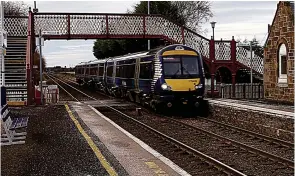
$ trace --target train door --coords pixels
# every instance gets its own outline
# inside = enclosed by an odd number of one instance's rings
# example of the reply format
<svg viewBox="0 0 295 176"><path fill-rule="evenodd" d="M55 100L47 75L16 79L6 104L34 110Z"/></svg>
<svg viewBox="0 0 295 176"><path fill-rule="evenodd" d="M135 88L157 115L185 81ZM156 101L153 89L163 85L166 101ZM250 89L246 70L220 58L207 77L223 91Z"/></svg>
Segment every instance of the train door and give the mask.
<svg viewBox="0 0 295 176"><path fill-rule="evenodd" d="M139 91L139 80L140 66L140 58L137 58L136 61L135 67L134 80L135 90L138 91Z"/></svg>
<svg viewBox="0 0 295 176"><path fill-rule="evenodd" d="M107 60L104 64L103 69L103 82L106 87L107 83L107 77L106 79L107 75L106 73L107 71L107 65L108 63Z"/></svg>
<svg viewBox="0 0 295 176"><path fill-rule="evenodd" d="M113 64L113 69L112 78L113 86L117 85L116 84L115 82L116 78L115 80L116 74L116 69L117 61L114 61Z"/></svg>
<svg viewBox="0 0 295 176"><path fill-rule="evenodd" d="M99 62L96 66L97 67L96 80L99 81L99 64L100 66Z"/></svg>

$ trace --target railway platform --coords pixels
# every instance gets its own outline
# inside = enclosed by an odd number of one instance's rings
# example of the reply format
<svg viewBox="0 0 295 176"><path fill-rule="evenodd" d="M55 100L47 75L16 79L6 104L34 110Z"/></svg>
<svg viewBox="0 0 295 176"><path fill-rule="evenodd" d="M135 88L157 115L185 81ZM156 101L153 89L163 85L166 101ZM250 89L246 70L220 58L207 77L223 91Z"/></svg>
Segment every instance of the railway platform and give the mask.
<svg viewBox="0 0 295 176"><path fill-rule="evenodd" d="M223 122L238 126L239 127L258 132L262 134L271 136L279 138L285 140L293 142L294 140L294 106L288 105L270 104L266 102L262 101L252 100L245 100L223 99L208 99L209 105L210 105L211 117Z"/></svg>
<svg viewBox="0 0 295 176"><path fill-rule="evenodd" d="M294 118L294 106L289 105L269 104L267 102L254 100L244 100L226 99L208 99L209 101L209 103L219 105L232 107L234 108L248 110L262 113L277 116L279 117Z"/></svg>
<svg viewBox="0 0 295 176"><path fill-rule="evenodd" d="M12 116L27 115L30 119L27 130L27 136L26 143L21 145L1 146L1 174L6 175L101 175L159 175L163 176L168 175L188 175L187 173L169 160L109 120L92 107L96 104L87 105L86 103L73 102L68 105L52 105L40 107L17 107L11 108Z"/></svg>

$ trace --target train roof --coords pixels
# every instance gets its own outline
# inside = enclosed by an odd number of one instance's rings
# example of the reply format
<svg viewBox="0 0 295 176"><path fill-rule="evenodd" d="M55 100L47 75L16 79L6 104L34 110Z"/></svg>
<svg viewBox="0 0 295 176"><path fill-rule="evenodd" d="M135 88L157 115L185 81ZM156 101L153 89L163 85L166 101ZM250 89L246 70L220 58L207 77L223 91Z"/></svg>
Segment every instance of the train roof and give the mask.
<svg viewBox="0 0 295 176"><path fill-rule="evenodd" d="M118 61L124 60L126 59L141 58L149 56L153 56L154 55L158 52L162 50L163 50L179 45L183 45L181 44L172 44L174 45L164 46L160 46L156 48L150 50L138 52L136 53L131 53L119 56L112 57L101 59L94 60L86 62L82 62L76 65L77 66L88 65L101 63L108 62L108 61L111 62L115 60ZM186 48L194 49L190 47L185 45Z"/></svg>

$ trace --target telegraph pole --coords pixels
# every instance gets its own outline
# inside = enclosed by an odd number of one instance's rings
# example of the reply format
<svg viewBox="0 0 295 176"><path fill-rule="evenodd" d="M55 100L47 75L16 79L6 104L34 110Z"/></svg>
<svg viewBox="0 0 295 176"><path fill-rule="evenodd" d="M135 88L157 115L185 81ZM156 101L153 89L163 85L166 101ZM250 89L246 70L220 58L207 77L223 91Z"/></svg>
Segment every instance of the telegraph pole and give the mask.
<svg viewBox="0 0 295 176"><path fill-rule="evenodd" d="M150 1L147 1L148 5L148 15L150 15ZM148 40L148 50L150 50L150 40Z"/></svg>
<svg viewBox="0 0 295 176"><path fill-rule="evenodd" d="M42 39L41 28L39 31L39 46L40 58L39 56L40 62L40 85L41 99L41 105L43 105L43 98L42 83L42 78L43 74L42 69Z"/></svg>
<svg viewBox="0 0 295 176"><path fill-rule="evenodd" d="M253 58L252 53L252 41L250 41L250 72L251 80L250 78L251 82L251 97L253 100L253 67L252 69L253 65L253 61L252 58L253 60L252 56Z"/></svg>
<svg viewBox="0 0 295 176"><path fill-rule="evenodd" d="M5 86L5 69L4 54L4 33L3 35L4 27L4 1L1 1L1 51L2 49L1 54L1 70L2 74L1 75L2 77L1 82L2 86Z"/></svg>

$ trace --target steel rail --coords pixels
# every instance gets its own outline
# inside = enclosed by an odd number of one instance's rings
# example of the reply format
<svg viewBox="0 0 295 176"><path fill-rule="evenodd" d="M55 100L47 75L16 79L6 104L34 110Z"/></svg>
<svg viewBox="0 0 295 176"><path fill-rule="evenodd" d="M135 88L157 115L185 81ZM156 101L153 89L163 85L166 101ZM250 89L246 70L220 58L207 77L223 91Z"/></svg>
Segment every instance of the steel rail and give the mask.
<svg viewBox="0 0 295 176"><path fill-rule="evenodd" d="M113 99L115 98L102 92L96 90L96 92L100 94L101 95L107 96L108 98ZM77 85L80 85L78 83L70 79L66 78L66 80ZM59 78L56 76L55 76L55 77Z"/></svg>
<svg viewBox="0 0 295 176"><path fill-rule="evenodd" d="M204 160L208 163L217 167L223 170L224 170L224 172L228 174L237 175L246 176L245 174L223 163L201 152L179 141L169 136L168 136L161 132L131 117L112 107L108 106L105 106L112 110L121 115L135 122L152 131L158 135L170 141L192 153L196 155Z"/></svg>
<svg viewBox="0 0 295 176"><path fill-rule="evenodd" d="M231 144L237 146L235 147L243 148L246 150L253 152L262 156L265 156L269 158L287 165L288 167L293 168L294 168L294 162L291 160L286 159L281 157L264 151L247 145L239 142L217 134L211 132L194 126L187 124L178 120L173 119L169 118L169 120L173 121L175 123L180 124L186 127L188 127L206 134L212 136L217 137L215 138L225 140L231 142Z"/></svg>
<svg viewBox="0 0 295 176"><path fill-rule="evenodd" d="M255 137L259 137L259 138L270 142L274 142L275 143L289 148L294 149L294 144L290 142L279 139L264 135L250 131L237 127L227 124L220 122L218 122L214 120L201 117L197 117L206 121L207 121L218 124L218 125L228 127L231 129L238 131L241 131Z"/></svg>
<svg viewBox="0 0 295 176"><path fill-rule="evenodd" d="M74 99L76 100L74 101L81 102L76 98L63 87L58 83L56 83L58 82L54 80L53 77L49 76L48 74L43 74L47 76L53 81L61 88L69 95Z"/></svg>
<svg viewBox="0 0 295 176"><path fill-rule="evenodd" d="M93 97L88 95L80 90L79 90L76 88L67 83L60 79L56 77L51 75L51 77L52 77L58 80L68 86L72 88L82 94L88 97L89 98L93 99L94 100L98 101L99 100Z"/></svg>

